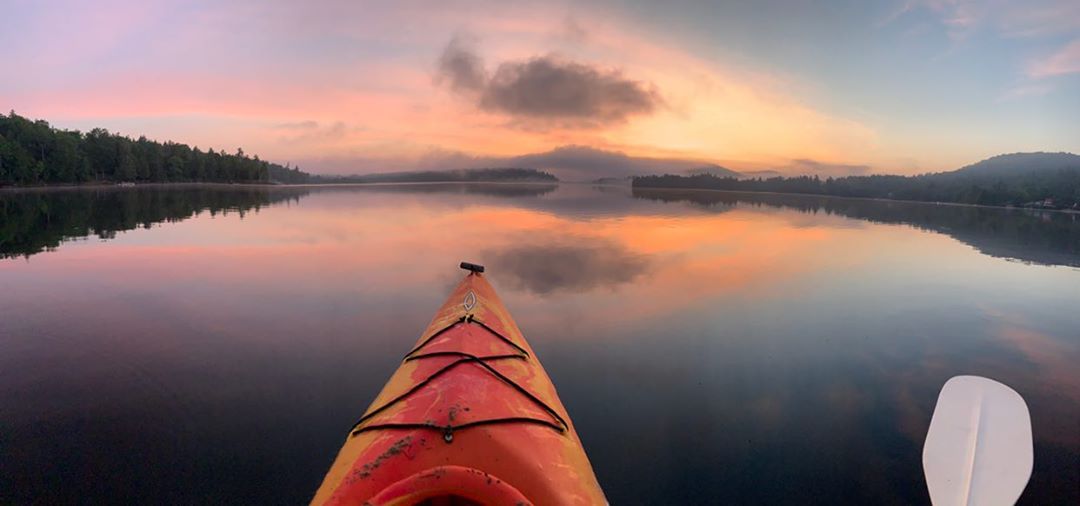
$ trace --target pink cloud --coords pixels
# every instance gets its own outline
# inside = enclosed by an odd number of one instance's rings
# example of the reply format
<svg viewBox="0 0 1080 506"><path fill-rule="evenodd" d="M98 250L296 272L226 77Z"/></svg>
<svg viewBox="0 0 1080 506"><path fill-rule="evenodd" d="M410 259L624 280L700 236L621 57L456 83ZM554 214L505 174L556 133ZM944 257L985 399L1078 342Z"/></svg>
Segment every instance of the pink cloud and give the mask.
<svg viewBox="0 0 1080 506"><path fill-rule="evenodd" d="M1080 72L1080 39L1076 39L1071 42L1050 56L1046 58L1033 62L1028 69L1028 73L1031 77L1042 78L1071 74Z"/></svg>
<svg viewBox="0 0 1080 506"><path fill-rule="evenodd" d="M927 10L935 14L946 28L946 32L950 39L959 40L964 38L981 22L985 15L985 5L976 0L907 0L884 19L881 25L887 25L912 12L921 9Z"/></svg>
<svg viewBox="0 0 1080 506"><path fill-rule="evenodd" d="M934 14L952 40L959 42L976 30L983 28L995 31L1003 36L1015 38L1032 38L1067 33L1080 29L1080 3L1075 0L1027 0L1023 2L1011 2L996 0L905 0L878 25L887 25L916 10L924 10Z"/></svg>
<svg viewBox="0 0 1080 506"><path fill-rule="evenodd" d="M1026 84L1017 86L1006 91L998 100L999 102L1033 96L1041 96L1053 91L1054 87L1048 83L1035 83L1033 84Z"/></svg>
<svg viewBox="0 0 1080 506"><path fill-rule="evenodd" d="M1037 1L1024 2L1002 14L999 24L1004 34L1010 37L1039 37L1070 33L1080 29L1080 3L1073 0L1043 0Z"/></svg>

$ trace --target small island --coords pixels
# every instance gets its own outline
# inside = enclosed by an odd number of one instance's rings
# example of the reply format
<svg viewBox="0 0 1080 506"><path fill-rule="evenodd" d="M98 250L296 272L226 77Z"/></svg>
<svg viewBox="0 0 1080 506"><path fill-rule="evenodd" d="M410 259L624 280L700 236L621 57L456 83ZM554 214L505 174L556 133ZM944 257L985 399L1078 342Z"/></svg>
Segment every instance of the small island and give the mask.
<svg viewBox="0 0 1080 506"><path fill-rule="evenodd" d="M313 183L332 184L402 183L438 183L451 182L458 183L481 182L532 183L555 183L559 181L557 177L547 172L529 168L502 167L498 168L481 168L438 171L413 171L377 173L362 175L336 176L310 176L307 182Z"/></svg>

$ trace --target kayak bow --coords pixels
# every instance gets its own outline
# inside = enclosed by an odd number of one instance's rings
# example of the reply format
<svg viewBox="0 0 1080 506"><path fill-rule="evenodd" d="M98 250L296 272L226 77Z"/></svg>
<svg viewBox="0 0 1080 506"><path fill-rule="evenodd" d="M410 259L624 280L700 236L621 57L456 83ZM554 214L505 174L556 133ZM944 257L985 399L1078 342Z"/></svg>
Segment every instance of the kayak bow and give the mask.
<svg viewBox="0 0 1080 506"><path fill-rule="evenodd" d="M471 272L460 282L375 400L352 429L312 502L316 504L412 505L417 504L502 504L589 505L606 503L580 441L550 379L490 284L483 278L481 265L461 264Z"/></svg>

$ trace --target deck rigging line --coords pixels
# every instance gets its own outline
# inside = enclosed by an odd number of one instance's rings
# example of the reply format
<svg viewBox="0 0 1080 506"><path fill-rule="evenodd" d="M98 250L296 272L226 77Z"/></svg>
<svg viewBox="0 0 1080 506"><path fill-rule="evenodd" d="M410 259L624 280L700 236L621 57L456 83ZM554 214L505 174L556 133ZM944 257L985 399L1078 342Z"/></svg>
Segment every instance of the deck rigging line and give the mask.
<svg viewBox="0 0 1080 506"><path fill-rule="evenodd" d="M470 313L459 318L433 334L415 347L405 355L403 362L435 357L457 356L459 358L436 371L401 394L361 417L351 428L350 437L369 431L385 429L428 429L440 431L448 443L452 441L454 431L480 426L510 423L531 423L549 427L564 434L570 426L559 413L526 389L491 366L490 362L509 359L526 360L531 358L525 349L483 322ZM477 364L489 373L508 385L550 414L558 423L542 419L527 417L508 417L474 421L456 425L450 424L444 426L431 423L419 423L397 422L375 424L361 427L365 422L421 389L434 379L463 364ZM417 354L438 336L461 324L476 324L496 337L513 347L519 353L484 356L482 357L459 351L446 351Z"/></svg>

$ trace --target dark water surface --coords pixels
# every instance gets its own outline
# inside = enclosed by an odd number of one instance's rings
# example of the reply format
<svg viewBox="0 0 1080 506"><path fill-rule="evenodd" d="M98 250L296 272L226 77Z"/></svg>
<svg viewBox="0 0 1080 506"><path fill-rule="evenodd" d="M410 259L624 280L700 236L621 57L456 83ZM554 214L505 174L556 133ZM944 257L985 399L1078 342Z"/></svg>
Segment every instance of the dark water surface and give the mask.
<svg viewBox="0 0 1080 506"><path fill-rule="evenodd" d="M712 192L643 191L583 186L405 185L343 188L157 188L0 192L0 503L303 503L313 494L349 428L369 403L459 278L458 260L480 261L555 382L612 504L927 504L920 449L938 391L946 379L957 374L981 374L1008 383L1024 396L1032 412L1036 467L1022 504L1080 504L1080 216L965 207Z"/></svg>

